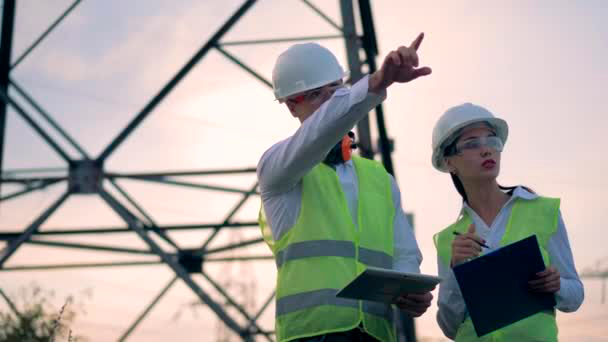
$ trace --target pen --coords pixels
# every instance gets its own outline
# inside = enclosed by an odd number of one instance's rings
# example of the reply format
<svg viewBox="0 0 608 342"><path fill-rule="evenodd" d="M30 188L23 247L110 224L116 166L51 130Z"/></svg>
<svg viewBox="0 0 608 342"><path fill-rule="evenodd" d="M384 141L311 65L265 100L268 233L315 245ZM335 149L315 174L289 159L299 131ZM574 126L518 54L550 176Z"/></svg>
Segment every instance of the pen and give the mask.
<svg viewBox="0 0 608 342"><path fill-rule="evenodd" d="M476 240L473 240L481 246L485 248L490 248L489 246L485 245L486 244L480 242ZM459 236L457 235L461 235L461 233L454 231L453 234Z"/></svg>

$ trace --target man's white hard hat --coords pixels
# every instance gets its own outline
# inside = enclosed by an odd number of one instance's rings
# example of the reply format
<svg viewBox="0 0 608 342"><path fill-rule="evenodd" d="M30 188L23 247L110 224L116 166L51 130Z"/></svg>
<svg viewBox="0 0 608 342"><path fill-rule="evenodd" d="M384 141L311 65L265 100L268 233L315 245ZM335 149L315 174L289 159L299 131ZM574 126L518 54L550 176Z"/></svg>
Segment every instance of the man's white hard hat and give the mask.
<svg viewBox="0 0 608 342"><path fill-rule="evenodd" d="M280 101L284 101L287 97L323 86L342 79L346 76L344 71L333 54L326 48L316 43L294 44L278 57L272 73L272 80L275 98Z"/></svg>

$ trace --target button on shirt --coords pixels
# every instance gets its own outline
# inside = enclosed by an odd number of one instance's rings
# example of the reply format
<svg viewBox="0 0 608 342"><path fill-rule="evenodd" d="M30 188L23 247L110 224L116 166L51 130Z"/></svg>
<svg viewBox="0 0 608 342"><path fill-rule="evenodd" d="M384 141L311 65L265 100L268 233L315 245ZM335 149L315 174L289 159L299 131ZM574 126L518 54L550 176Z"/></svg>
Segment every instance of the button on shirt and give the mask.
<svg viewBox="0 0 608 342"><path fill-rule="evenodd" d="M304 121L294 135L277 143L264 153L258 164L257 171L262 199L267 220L270 226L274 240L278 240L295 225L301 208L302 192L302 178L318 164L322 162L329 151L360 120L371 110L386 98L386 90L379 94L368 92L368 75L349 88L345 87L337 89L332 96L312 115ZM418 272L422 257L416 242L411 226L407 220L401 205L400 191L392 175L391 178L392 199L395 207L394 228L394 255L393 269L406 272ZM356 171L353 162L350 160L335 167L354 224L357 230L358 184Z"/></svg>
<svg viewBox="0 0 608 342"><path fill-rule="evenodd" d="M560 289L556 294L557 309L564 312L571 312L576 310L582 303L584 296L584 289L576 270L565 226L560 211L559 216L557 230L549 239L547 247L552 266L556 267L560 274ZM439 291L437 321L441 329L447 337L454 338L458 328L465 318L466 307L456 280L451 268L438 260L439 276L443 279ZM469 214L476 229L476 234L486 241L486 245L491 248L482 250L482 255L493 251L499 248L515 199L532 200L539 196L529 192L521 187L517 187L513 192L512 196L502 208L490 226L486 224L476 212L465 203L462 210Z"/></svg>

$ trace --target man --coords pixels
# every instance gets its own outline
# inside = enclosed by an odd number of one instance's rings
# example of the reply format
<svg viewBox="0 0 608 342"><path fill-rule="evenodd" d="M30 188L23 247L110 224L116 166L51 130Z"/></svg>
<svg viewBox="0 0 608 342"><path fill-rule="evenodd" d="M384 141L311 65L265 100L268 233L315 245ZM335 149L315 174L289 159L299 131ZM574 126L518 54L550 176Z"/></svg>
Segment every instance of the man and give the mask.
<svg viewBox="0 0 608 342"><path fill-rule="evenodd" d="M351 156L349 130L372 109L386 98L386 89L394 83L405 83L432 72L428 67L419 68L417 50L424 38L421 33L409 47L402 46L388 54L378 71L361 79L349 89L341 84L344 73L333 54L322 46L312 43L294 45L278 57L272 74L275 97L301 122L300 128L290 137L274 145L262 155L257 168L263 206L259 214L262 233L275 257L278 270L276 300L276 333L278 341L396 341L390 306L380 303L339 298L334 295L368 265L418 273L422 258L410 226L401 207L400 192L393 177L377 162ZM402 294L394 303L411 316L417 317L424 313L432 300L431 292Z"/></svg>

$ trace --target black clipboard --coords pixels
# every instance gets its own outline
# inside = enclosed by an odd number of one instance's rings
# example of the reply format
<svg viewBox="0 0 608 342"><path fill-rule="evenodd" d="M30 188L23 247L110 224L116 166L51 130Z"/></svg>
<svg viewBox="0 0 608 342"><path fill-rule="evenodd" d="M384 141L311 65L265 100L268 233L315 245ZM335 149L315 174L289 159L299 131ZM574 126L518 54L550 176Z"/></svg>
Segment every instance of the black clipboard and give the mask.
<svg viewBox="0 0 608 342"><path fill-rule="evenodd" d="M393 303L396 298L403 293L420 292L425 292L431 290L442 280L436 276L413 273L400 272L390 269L372 267L368 267L335 295L338 297L366 300L387 303Z"/></svg>
<svg viewBox="0 0 608 342"><path fill-rule="evenodd" d="M544 310L551 310L556 306L555 296L551 293L537 293L529 291L527 283L539 272L545 269L544 264L537 240L536 235L528 237L465 263L452 267L458 283L469 314L478 337L482 336Z"/></svg>

